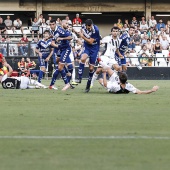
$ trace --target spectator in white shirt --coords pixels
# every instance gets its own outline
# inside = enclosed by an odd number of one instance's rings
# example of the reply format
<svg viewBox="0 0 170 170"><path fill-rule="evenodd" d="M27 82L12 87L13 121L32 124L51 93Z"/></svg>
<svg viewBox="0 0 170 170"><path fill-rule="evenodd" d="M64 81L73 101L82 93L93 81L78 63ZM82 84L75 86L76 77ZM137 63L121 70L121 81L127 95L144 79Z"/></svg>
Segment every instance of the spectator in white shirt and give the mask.
<svg viewBox="0 0 170 170"><path fill-rule="evenodd" d="M147 33L148 28L148 24L144 21L142 21L140 25L140 30L142 35L143 34L145 30Z"/></svg>
<svg viewBox="0 0 170 170"><path fill-rule="evenodd" d="M154 18L154 16L151 16L151 18L149 18L149 27L151 27L155 28L157 23L157 22Z"/></svg>
<svg viewBox="0 0 170 170"><path fill-rule="evenodd" d="M11 21L10 16L7 16L7 18L4 22L6 26L6 29L9 30L12 28L12 19Z"/></svg>
<svg viewBox="0 0 170 170"><path fill-rule="evenodd" d="M169 43L166 36L163 36L161 41L160 42L161 46L162 44L162 50L168 50L169 48Z"/></svg>

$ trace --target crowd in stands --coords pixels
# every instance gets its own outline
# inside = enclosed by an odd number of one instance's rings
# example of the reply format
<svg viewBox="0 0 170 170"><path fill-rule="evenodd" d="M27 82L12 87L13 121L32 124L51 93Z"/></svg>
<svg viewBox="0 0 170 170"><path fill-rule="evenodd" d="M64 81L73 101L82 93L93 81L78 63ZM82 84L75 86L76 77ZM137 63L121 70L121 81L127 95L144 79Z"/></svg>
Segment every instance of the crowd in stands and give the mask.
<svg viewBox="0 0 170 170"><path fill-rule="evenodd" d="M120 28L120 32L128 31L131 26L134 26L135 30L134 29L134 34L130 39L129 47L126 53L127 58L127 66L133 66L137 61L143 66L153 66L153 57L157 56L159 58L161 55L165 57L165 61L168 62L170 54L169 52L170 34L170 20L164 23L162 19L156 21L153 15L152 17L146 20L145 17L142 17L139 22L134 16L131 21L125 19L123 23L121 19L112 25ZM42 38L42 35L45 30L50 28L49 21L53 19L50 15L46 21L42 14L37 18L31 18L31 29L22 25L22 21L17 17L13 22L8 15L4 20L0 15L0 53L7 57L7 49L9 50L9 56L28 56L28 52L32 56L36 56L35 49L37 41ZM68 22L72 30L76 32L80 32L82 21L77 13L76 16L72 21L67 15L65 18ZM72 48L74 53L74 57L79 60L81 55L82 47L81 38L79 41L73 40L72 43ZM22 37L16 42L12 42L11 39L10 33L14 34L21 33ZM57 17L56 22L59 26L61 23L61 19ZM137 60L131 58L138 56ZM9 44L8 49L7 46L7 41ZM26 36L31 36L31 39Z"/></svg>

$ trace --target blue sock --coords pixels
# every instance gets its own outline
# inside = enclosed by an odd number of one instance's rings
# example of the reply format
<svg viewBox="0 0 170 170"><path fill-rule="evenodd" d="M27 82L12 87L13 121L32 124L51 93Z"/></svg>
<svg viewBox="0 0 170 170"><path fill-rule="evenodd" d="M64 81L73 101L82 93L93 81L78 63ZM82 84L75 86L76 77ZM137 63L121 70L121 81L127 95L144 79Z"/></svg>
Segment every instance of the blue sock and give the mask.
<svg viewBox="0 0 170 170"><path fill-rule="evenodd" d="M64 66L65 73L67 74L69 72L66 66Z"/></svg>
<svg viewBox="0 0 170 170"><path fill-rule="evenodd" d="M72 76L73 69L73 65L71 64L69 65L68 66L68 70L70 74L71 72L71 76L67 76L67 77L69 84Z"/></svg>
<svg viewBox="0 0 170 170"><path fill-rule="evenodd" d="M78 70L79 78L81 81L82 77L84 71L84 68L85 64L80 62Z"/></svg>
<svg viewBox="0 0 170 170"><path fill-rule="evenodd" d="M59 67L57 67L53 74L52 79L50 85L51 86L53 86L55 83L59 73L58 68Z"/></svg>
<svg viewBox="0 0 170 170"><path fill-rule="evenodd" d="M68 84L68 81L65 70L64 69L60 71L62 77L65 84Z"/></svg>
<svg viewBox="0 0 170 170"><path fill-rule="evenodd" d="M91 81L94 73L94 69L91 73L91 71L89 71L89 75L88 82L86 83L91 84Z"/></svg>
<svg viewBox="0 0 170 170"><path fill-rule="evenodd" d="M40 70L39 73L38 82L41 83L41 80L43 77L44 72Z"/></svg>

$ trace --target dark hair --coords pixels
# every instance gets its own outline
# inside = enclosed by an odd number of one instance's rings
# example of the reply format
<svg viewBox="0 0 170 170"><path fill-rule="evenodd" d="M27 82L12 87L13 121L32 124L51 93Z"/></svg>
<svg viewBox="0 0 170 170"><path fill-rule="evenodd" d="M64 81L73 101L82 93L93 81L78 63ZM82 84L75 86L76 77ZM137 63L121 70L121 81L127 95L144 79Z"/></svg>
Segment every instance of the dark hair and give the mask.
<svg viewBox="0 0 170 170"><path fill-rule="evenodd" d="M50 19L50 23L51 23L55 22L56 24L56 20L52 19L51 21Z"/></svg>
<svg viewBox="0 0 170 170"><path fill-rule="evenodd" d="M119 75L120 82L123 84L125 84L127 80L127 74L124 72L120 72Z"/></svg>
<svg viewBox="0 0 170 170"><path fill-rule="evenodd" d="M156 41L159 41L159 38L157 38Z"/></svg>
<svg viewBox="0 0 170 170"><path fill-rule="evenodd" d="M116 26L115 26L111 28L111 33L113 30L114 29L118 30L120 29Z"/></svg>
<svg viewBox="0 0 170 170"><path fill-rule="evenodd" d="M91 26L93 23L94 22L90 19L88 19L85 21L85 25Z"/></svg>
<svg viewBox="0 0 170 170"><path fill-rule="evenodd" d="M44 33L45 35L45 33L49 33L50 35L50 31L49 30L45 30Z"/></svg>
<svg viewBox="0 0 170 170"><path fill-rule="evenodd" d="M0 69L3 68L2 62L0 62Z"/></svg>

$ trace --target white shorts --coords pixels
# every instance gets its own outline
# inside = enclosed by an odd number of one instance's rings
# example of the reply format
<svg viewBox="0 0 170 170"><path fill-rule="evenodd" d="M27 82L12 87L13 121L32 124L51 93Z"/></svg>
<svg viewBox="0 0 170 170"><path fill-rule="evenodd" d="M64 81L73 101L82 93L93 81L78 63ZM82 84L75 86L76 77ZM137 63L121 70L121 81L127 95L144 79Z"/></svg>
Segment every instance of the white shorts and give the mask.
<svg viewBox="0 0 170 170"><path fill-rule="evenodd" d="M20 88L21 89L27 89L29 84L30 84L30 81L28 77L22 76L20 77L19 77L21 81Z"/></svg>
<svg viewBox="0 0 170 170"><path fill-rule="evenodd" d="M118 64L116 60L114 58L110 58L107 56L103 55L100 57L103 62L107 64L111 69L114 64Z"/></svg>
<svg viewBox="0 0 170 170"><path fill-rule="evenodd" d="M72 49L71 52L69 56L71 60L72 63L74 61L74 57Z"/></svg>

